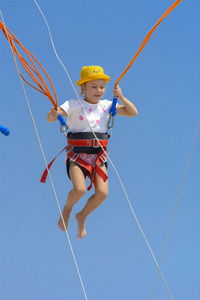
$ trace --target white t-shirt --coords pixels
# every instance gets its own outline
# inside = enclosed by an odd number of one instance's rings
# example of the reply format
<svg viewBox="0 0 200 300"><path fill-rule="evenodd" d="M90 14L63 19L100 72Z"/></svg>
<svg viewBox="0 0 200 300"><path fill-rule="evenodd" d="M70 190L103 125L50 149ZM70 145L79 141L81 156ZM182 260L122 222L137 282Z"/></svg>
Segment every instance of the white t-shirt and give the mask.
<svg viewBox="0 0 200 300"><path fill-rule="evenodd" d="M89 122L94 132L97 132L106 133L107 129L107 124L109 116L109 109L111 108L112 102L113 101L105 100L101 100L96 104L91 104L82 99L81 98L81 103L84 110L84 113L83 111L78 100L71 100L67 101L63 104L60 106L67 114L68 115L66 124L68 126L72 133L81 132L90 132L91 130L85 116L86 115Z"/></svg>

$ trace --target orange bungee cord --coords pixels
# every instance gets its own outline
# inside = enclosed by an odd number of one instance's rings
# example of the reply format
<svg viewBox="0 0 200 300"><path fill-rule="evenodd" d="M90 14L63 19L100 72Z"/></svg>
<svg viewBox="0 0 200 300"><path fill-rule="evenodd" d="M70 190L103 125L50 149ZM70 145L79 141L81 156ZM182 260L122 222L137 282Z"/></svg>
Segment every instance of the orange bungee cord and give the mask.
<svg viewBox="0 0 200 300"><path fill-rule="evenodd" d="M15 61L16 56L18 57L21 63L25 70L37 86L38 87L36 87L31 84L24 78L20 72L19 73L20 77L29 85L49 98L55 109L58 110L58 105L57 96L54 87L50 78L48 74L44 68L36 58L24 47L9 29L0 21L0 28L3 32L9 43L11 47L14 59ZM51 86L53 91L54 97L52 95L48 87L38 69L37 65L40 67L45 74ZM30 62L28 63L19 53L14 43L14 42L20 46L21 47L28 58Z"/></svg>
<svg viewBox="0 0 200 300"><path fill-rule="evenodd" d="M136 53L128 65L119 77L116 82L114 86L114 88L116 88L120 81L124 76L130 68L145 46L153 33L158 26L169 13L183 0L176 0L167 10L163 15L157 22L154 26L149 32L146 36L137 52ZM117 111L116 107L117 103L117 98L115 97L113 97L113 102L111 107L109 111L110 115L107 127L109 131L110 128L111 130L114 125L114 116L116 115ZM111 121L112 119L112 123L110 126Z"/></svg>
<svg viewBox="0 0 200 300"><path fill-rule="evenodd" d="M116 82L114 86L116 89L116 87L121 79L122 79L127 72L129 70L133 63L141 52L147 43L153 33L158 26L169 13L173 11L173 9L183 0L176 0L167 10L154 26L149 32L146 36L141 45L139 49L130 62L126 68L123 72L119 77Z"/></svg>

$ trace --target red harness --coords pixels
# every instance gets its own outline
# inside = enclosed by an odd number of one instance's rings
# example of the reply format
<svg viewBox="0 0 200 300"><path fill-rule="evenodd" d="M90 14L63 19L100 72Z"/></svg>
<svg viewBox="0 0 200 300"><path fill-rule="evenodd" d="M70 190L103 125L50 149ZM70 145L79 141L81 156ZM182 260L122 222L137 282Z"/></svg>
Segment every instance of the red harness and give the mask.
<svg viewBox="0 0 200 300"><path fill-rule="evenodd" d="M66 149L67 149L67 158L70 158L71 161L75 162L83 168L86 174L86 176L88 176L91 181L90 185L87 190L91 190L94 179L95 174L98 174L102 179L105 182L108 178L107 174L103 171L101 167L102 163L106 162L106 155L107 149L108 139L102 139L96 140L95 138L89 139L74 139L67 137L68 144L50 163L43 173L43 174L40 181L44 183L46 182L47 174L48 176L48 171L51 167L56 158ZM74 147L88 147L97 148L102 147L100 151L97 155L95 160L94 165L92 165L88 162L83 159L79 156L79 153L74 152Z"/></svg>

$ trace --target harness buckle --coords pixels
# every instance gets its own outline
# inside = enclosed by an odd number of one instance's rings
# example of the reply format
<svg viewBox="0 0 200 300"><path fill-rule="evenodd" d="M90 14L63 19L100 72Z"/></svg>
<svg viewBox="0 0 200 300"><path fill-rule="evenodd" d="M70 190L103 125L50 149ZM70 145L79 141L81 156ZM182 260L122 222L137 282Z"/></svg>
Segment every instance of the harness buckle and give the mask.
<svg viewBox="0 0 200 300"><path fill-rule="evenodd" d="M95 148L99 148L100 147L100 143L99 140L98 140L94 138L92 141L92 147Z"/></svg>
<svg viewBox="0 0 200 300"><path fill-rule="evenodd" d="M106 157L105 153L103 153L100 158L102 161L103 162L105 163L107 160L107 155Z"/></svg>
<svg viewBox="0 0 200 300"><path fill-rule="evenodd" d="M75 162L79 156L78 154L74 153L75 154L71 157L71 161Z"/></svg>

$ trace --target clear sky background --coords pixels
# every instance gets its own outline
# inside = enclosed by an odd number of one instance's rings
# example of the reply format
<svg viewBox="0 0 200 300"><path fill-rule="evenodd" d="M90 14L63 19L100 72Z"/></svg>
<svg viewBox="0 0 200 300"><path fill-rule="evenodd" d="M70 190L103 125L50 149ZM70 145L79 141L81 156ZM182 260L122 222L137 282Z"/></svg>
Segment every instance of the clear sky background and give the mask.
<svg viewBox="0 0 200 300"><path fill-rule="evenodd" d="M199 16L200 0L183 0L156 30L146 46L120 84L123 94L134 103L140 114L135 118L116 117L112 137L109 143L110 157L118 171L137 217L158 262L160 261L169 228L200 117L200 89L199 85L200 63L200 21ZM59 213L49 180L44 184L40 183L40 177L45 167L8 42L1 32L0 41L0 123L11 130L9 137L0 134L0 300L55 300L59 299L80 300L84 297L66 237L57 227ZM100 65L111 78L104 97L112 100L112 90L115 82L138 49L145 36L174 0L129 0L119 1L71 0L65 1L37 0L49 24L57 51L75 84L79 77L81 67L85 65ZM117 300L130 299L143 300L150 299L157 271L156 265L135 221L115 173L109 163L109 195L103 205L87 218L87 235L82 241L76 238L77 225L74 216L85 205L91 191L74 207L69 224L69 234L88 299L103 300ZM199 233L200 217L200 131L195 144L171 231L161 269L174 299L189 300L200 300L200 237ZM50 75L57 93L59 105L69 99L76 97L67 77L53 51L46 26L33 0L1 0L0 6L6 25L29 51L40 61ZM46 97L26 85L26 91L46 157L48 162L66 145L66 139L59 131L59 123L46 123L46 116L52 105ZM66 174L63 153L54 164L51 173L60 204L63 209L71 184ZM152 299L157 300L171 299L160 275Z"/></svg>

